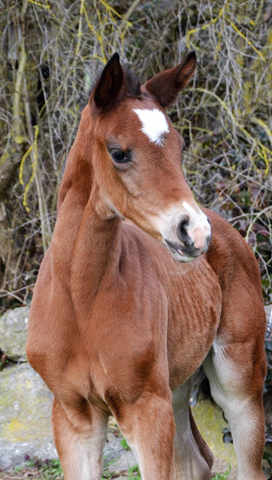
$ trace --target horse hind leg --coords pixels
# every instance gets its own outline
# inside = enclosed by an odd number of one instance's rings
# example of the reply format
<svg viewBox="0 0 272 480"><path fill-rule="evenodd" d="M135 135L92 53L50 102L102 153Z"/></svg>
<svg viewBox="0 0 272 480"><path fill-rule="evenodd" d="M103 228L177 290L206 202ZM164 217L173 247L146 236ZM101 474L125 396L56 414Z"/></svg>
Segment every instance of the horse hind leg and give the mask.
<svg viewBox="0 0 272 480"><path fill-rule="evenodd" d="M256 341L251 340L247 343L238 343L223 347L217 346L209 353L204 362L203 366L210 383L212 397L222 409L230 427L238 465L238 480L265 480L261 466L264 444L264 415L262 398L263 382L265 371L265 361L263 347L263 338Z"/></svg>
<svg viewBox="0 0 272 480"><path fill-rule="evenodd" d="M54 398L52 413L52 424L55 443L63 470L65 480L101 480L103 467L103 448L106 438L108 414L100 411L93 408L86 400L82 399L81 405L79 407L62 405Z"/></svg>
<svg viewBox="0 0 272 480"><path fill-rule="evenodd" d="M191 379L172 393L172 402L176 428L175 438L174 442L175 446L175 480L211 480L211 468L213 461L213 456L211 451L198 430L189 407L189 403L191 390Z"/></svg>

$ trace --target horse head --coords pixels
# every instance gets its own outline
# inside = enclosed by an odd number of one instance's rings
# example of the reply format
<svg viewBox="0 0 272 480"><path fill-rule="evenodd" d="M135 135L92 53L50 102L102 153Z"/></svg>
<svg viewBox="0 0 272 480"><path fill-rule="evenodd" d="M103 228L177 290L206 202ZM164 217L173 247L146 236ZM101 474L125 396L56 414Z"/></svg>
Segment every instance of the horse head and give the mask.
<svg viewBox="0 0 272 480"><path fill-rule="evenodd" d="M127 218L154 237L164 243L178 261L189 261L207 251L211 236L211 228L208 219L198 206L189 187L186 183L181 168L182 154L185 142L175 129L164 109L175 101L178 93L189 81L195 69L196 57L193 51L178 66L160 73L142 85L122 68L117 53L109 60L91 94L89 104L93 121L93 140L92 165L96 188L100 215L107 217L119 216Z"/></svg>

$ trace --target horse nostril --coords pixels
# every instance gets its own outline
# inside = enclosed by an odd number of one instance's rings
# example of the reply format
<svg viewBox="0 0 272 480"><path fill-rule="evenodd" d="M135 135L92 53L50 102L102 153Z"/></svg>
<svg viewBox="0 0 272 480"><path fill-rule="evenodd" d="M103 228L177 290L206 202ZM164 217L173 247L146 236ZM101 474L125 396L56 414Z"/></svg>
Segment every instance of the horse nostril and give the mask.
<svg viewBox="0 0 272 480"><path fill-rule="evenodd" d="M180 221L177 227L177 235L180 241L181 240L184 244L186 246L187 246L191 245L192 241L188 235L186 227L188 226L189 222L189 216L185 214L185 215L182 216Z"/></svg>

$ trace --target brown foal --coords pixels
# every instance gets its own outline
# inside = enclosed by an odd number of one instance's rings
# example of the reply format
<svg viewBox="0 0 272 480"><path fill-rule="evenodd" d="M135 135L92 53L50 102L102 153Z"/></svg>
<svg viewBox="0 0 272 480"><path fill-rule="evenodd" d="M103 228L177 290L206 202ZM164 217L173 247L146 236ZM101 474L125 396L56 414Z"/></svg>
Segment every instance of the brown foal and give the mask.
<svg viewBox="0 0 272 480"><path fill-rule="evenodd" d="M179 91L187 84L195 69L195 54L191 52L180 65L157 75L141 87L120 65L118 54L114 55L105 67L84 110L75 142L71 150L59 193L58 215L51 246L42 262L32 302L27 345L29 362L42 377L54 395L52 418L54 438L66 480L100 480L102 471L102 451L106 436L108 415L112 414L136 456L143 480L207 480L211 478L212 454L198 431L189 408L190 378L202 363L209 381L213 398L223 410L230 426L238 461L238 480L264 480L261 467L264 439L264 422L262 391L266 368L264 349L265 318L258 267L253 255L241 236L218 215L197 205L181 171L181 159L184 142L167 117L164 108L174 102Z"/></svg>

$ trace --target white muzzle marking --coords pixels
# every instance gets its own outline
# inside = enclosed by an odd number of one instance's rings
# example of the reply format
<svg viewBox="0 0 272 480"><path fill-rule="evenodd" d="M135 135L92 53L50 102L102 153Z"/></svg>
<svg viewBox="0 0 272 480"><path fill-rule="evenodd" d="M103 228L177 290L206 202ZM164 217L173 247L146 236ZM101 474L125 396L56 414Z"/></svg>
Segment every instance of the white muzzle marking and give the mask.
<svg viewBox="0 0 272 480"><path fill-rule="evenodd" d="M197 205L197 209L194 208L186 202L183 202L183 206L189 216L189 223L187 229L188 234L192 239L194 243L195 248L201 249L205 246L207 237L211 236L211 229L210 224L207 217L201 210Z"/></svg>
<svg viewBox="0 0 272 480"><path fill-rule="evenodd" d="M180 241L177 235L177 228L183 215L188 215L189 219L186 229L187 233L194 243L194 248L201 250L205 248L208 237L211 235L211 228L207 217L196 204L195 208L186 202L182 202L170 208L164 212L157 216L152 218L152 222L157 230L162 236L164 240L168 240L176 244L180 244Z"/></svg>

